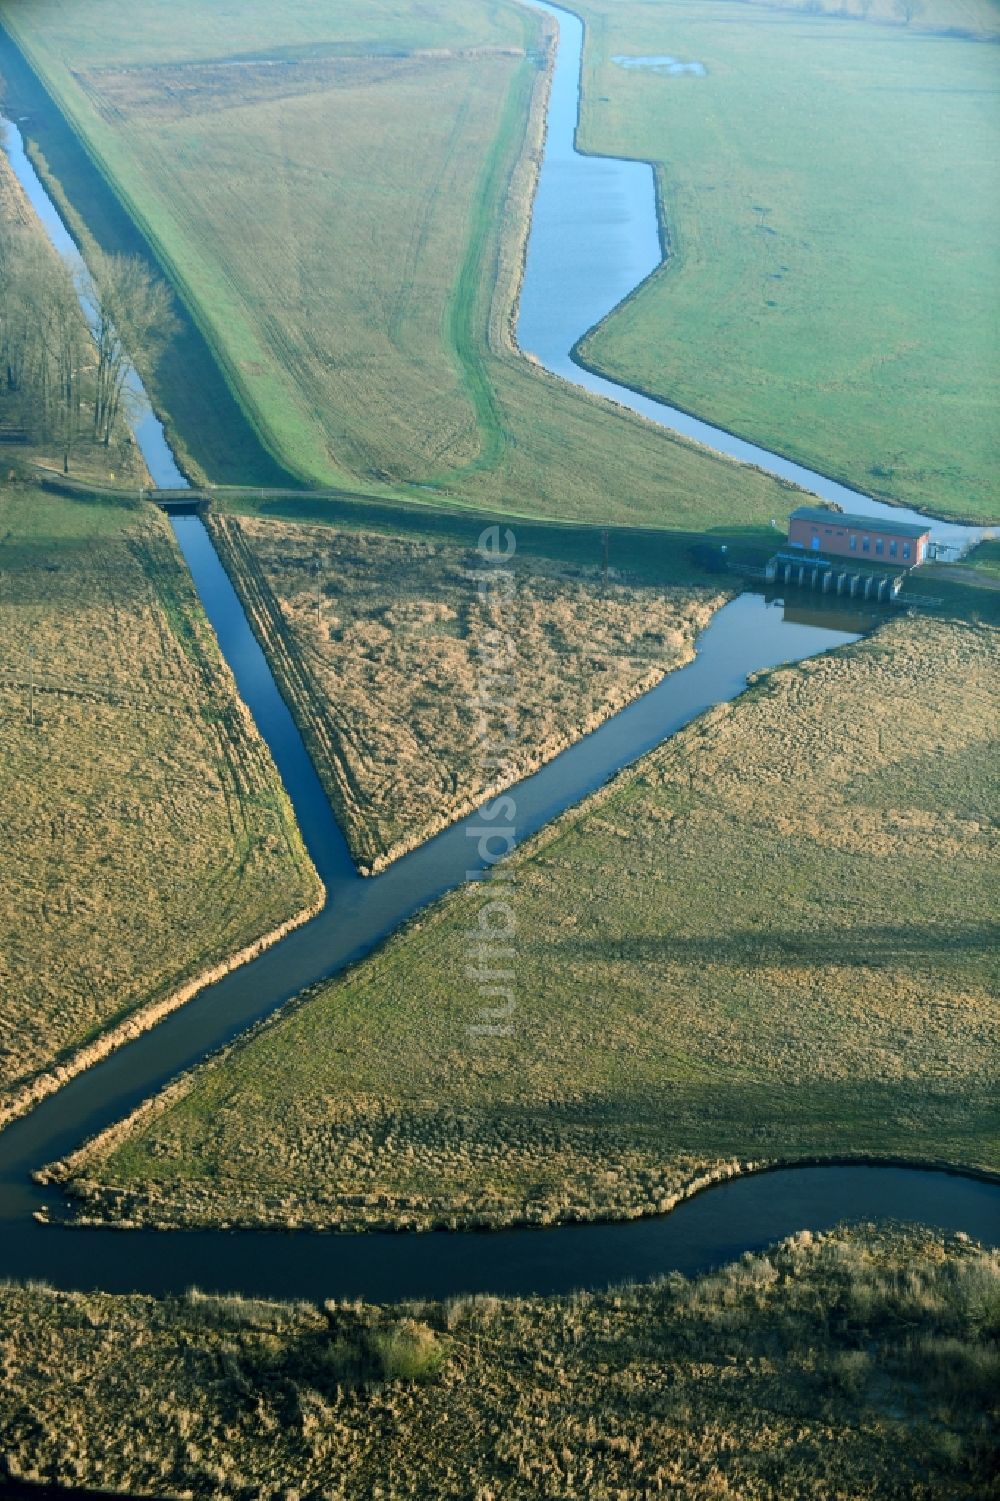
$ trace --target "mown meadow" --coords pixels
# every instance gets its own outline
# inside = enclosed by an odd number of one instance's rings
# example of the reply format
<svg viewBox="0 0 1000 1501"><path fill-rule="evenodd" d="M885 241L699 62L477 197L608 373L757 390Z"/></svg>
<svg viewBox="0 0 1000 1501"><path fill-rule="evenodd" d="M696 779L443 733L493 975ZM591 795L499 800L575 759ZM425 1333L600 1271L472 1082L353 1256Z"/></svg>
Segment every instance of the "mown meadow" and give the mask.
<svg viewBox="0 0 1000 1501"><path fill-rule="evenodd" d="M355 855L365 872L374 871L544 763L693 656L695 637L728 595L721 589L639 587L599 570L514 558L501 579L494 579L480 553L418 539L261 519L211 518L211 533L265 646ZM503 702L504 748L498 765L491 758L497 725L487 706L499 698Z"/></svg>
<svg viewBox="0 0 1000 1501"><path fill-rule="evenodd" d="M502 957L516 998L504 1028L490 1028L475 976L491 957L475 940L485 895L475 883L453 894L366 960L172 1086L154 1111L62 1165L84 1216L146 1223L417 1227L559 1221L666 1211L694 1185L754 1163L855 1153L998 1167L996 952L996 688L1000 638L994 626L922 617L895 620L865 640L824 657L762 675L742 698L701 718L522 848L506 866L503 893L516 918Z"/></svg>
<svg viewBox="0 0 1000 1501"><path fill-rule="evenodd" d="M322 894L269 754L236 692L164 517L148 505L62 497L20 482L0 486L0 817L3 875L0 885L0 1114L49 1085L52 1066L69 1070L98 1056L109 1031L168 1001L207 968L221 964L313 905Z"/></svg>
<svg viewBox="0 0 1000 1501"><path fill-rule="evenodd" d="M511 322L542 131L547 25L533 12L510 2L487 8L455 0L430 11L401 0L381 0L359 12L289 0L277 5L255 0L209 11L189 0L171 7L169 25L153 0L131 4L126 27L116 6L84 0L72 7L0 5L2 18L150 241L214 351L250 420L281 464L307 481L462 501L518 513L690 528L765 522L789 509L786 491L769 478L729 463L549 377L513 350ZM214 401L206 401L203 419L187 404L181 429L190 468L198 469L200 420L215 434ZM232 456L217 455L214 435L203 465L209 478L232 477ZM71 179L79 170L63 152L60 162Z"/></svg>
<svg viewBox="0 0 1000 1501"><path fill-rule="evenodd" d="M0 1286L0 1476L151 1496L476 1497L635 1498L661 1494L766 1501L870 1495L918 1501L985 1497L995 1480L1000 1272L997 1255L959 1237L863 1227L795 1237L708 1274L555 1299L464 1298L386 1308L345 1302L282 1304L196 1293L166 1300L61 1293L42 1287Z"/></svg>
<svg viewBox="0 0 1000 1501"><path fill-rule="evenodd" d="M791 6L673 0L656 6L583 0L577 8L587 24L580 145L585 150L647 159L655 164L668 262L631 299L582 342L581 358L611 375L871 493L964 519L995 518L996 411L1000 378L994 310L999 295L996 46L946 31L998 27L996 6L932 0L905 26L886 2L862 19L856 4ZM623 66L616 59L667 54L705 65L705 77Z"/></svg>

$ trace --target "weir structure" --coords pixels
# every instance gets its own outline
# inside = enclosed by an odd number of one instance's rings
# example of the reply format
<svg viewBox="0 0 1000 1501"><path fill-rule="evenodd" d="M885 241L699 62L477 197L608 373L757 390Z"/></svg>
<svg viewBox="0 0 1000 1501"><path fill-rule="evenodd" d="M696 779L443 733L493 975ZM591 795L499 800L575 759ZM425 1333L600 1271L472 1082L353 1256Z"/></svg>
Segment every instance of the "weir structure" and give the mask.
<svg viewBox="0 0 1000 1501"><path fill-rule="evenodd" d="M770 559L765 568L766 582L813 590L824 594L882 602L894 602L900 594L906 571L893 573L862 570L826 559L788 551L780 551Z"/></svg>

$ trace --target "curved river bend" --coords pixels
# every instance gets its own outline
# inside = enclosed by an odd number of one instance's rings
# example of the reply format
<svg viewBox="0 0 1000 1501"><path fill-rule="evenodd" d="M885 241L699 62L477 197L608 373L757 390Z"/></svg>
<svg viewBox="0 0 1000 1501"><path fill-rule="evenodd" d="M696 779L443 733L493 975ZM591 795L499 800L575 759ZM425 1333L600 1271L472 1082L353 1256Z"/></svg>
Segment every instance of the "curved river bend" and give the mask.
<svg viewBox="0 0 1000 1501"><path fill-rule="evenodd" d="M451 827L374 878L360 879L296 727L200 519L180 516L172 524L224 654L281 774L329 898L322 914L252 962L210 987L153 1029L70 1083L0 1134L0 1276L44 1278L57 1287L164 1293L189 1286L286 1297L362 1296L380 1301L470 1291L555 1292L679 1270L692 1273L807 1226L817 1230L844 1218L910 1218L1000 1244L1000 1190L997 1185L947 1173L896 1167L824 1166L781 1170L727 1182L683 1203L668 1216L625 1223L480 1233L329 1235L242 1232L63 1231L38 1224L31 1216L58 1193L30 1182L30 1170L64 1154L309 985L360 959L422 906L463 882L470 867L469 818ZM795 623L758 595L745 594L720 611L699 640L696 659L516 787L520 835L534 832L712 705L739 695L749 673L816 654L857 638L842 622ZM553 163L564 162L558 129L552 128L542 176L522 301L522 339L540 302L551 304L562 233L547 215L545 194ZM17 131L9 126L6 145L13 165L59 249L77 255L23 152ZM136 432L156 484L174 487L183 482L147 401ZM570 344L625 292L612 255L614 276L592 302L582 298L561 324ZM563 43L555 81L578 78L580 56ZM852 509L890 509L851 494ZM621 257L634 282L635 265L625 246Z"/></svg>
<svg viewBox="0 0 1000 1501"><path fill-rule="evenodd" d="M654 172L649 163L582 154L576 150L584 30L580 17L544 0L524 0L525 4L558 20L559 39L548 108L544 155L533 208L517 325L518 344L556 375L719 452L790 481L850 512L930 525L934 542L961 551L982 535L982 529L932 519L905 507L889 506L656 399L635 392L579 365L572 355L577 342L655 271L662 261Z"/></svg>

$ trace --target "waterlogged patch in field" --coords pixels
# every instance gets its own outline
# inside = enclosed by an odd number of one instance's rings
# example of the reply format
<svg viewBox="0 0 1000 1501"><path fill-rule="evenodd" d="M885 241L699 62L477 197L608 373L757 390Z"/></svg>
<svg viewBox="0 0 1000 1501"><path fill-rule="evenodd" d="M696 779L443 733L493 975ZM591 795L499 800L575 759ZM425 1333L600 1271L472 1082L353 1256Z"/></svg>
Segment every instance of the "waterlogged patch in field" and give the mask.
<svg viewBox="0 0 1000 1501"><path fill-rule="evenodd" d="M682 1495L700 1501L727 1495L763 1501L849 1496L980 1498L989 1491L996 1413L998 1256L957 1238L860 1230L801 1235L705 1276L556 1299L483 1297L383 1308L351 1303L289 1304L197 1294L171 1300L60 1293L41 1286L0 1288L0 1437L11 1476L142 1494L294 1494L480 1496ZM129 1380L122 1382L122 1349L129 1351Z"/></svg>
<svg viewBox="0 0 1000 1501"><path fill-rule="evenodd" d="M659 74L674 77L687 75L702 77L707 73L703 64L699 62L684 62L670 55L639 56L623 55L619 54L612 57L612 62L625 69L646 69Z"/></svg>
<svg viewBox="0 0 1000 1501"><path fill-rule="evenodd" d="M514 311L542 133L550 24L526 7L453 0L432 9L405 0L357 9L251 0L206 12L192 0L172 5L168 31L156 0L121 5L80 0L69 10L0 6L0 13L144 227L185 294L251 417L282 463L309 480L373 492L435 494L510 512L611 522L627 520L687 528L766 521L787 511L787 493L770 478L712 456L547 375L512 346ZM197 421L184 441L198 455Z"/></svg>
<svg viewBox="0 0 1000 1501"><path fill-rule="evenodd" d="M916 8L912 25L904 25L890 4L878 4L863 21L856 5L776 6L678 0L652 5L585 0L578 7L587 25L579 141L583 150L651 161L656 169L668 260L640 290L580 343L583 359L598 370L866 492L962 519L995 519L1000 351L992 310L1000 296L997 73L994 46L942 33L987 19L997 32L997 7L946 2ZM694 80L664 78L654 60L665 56L702 62L707 76Z"/></svg>
<svg viewBox="0 0 1000 1501"><path fill-rule="evenodd" d="M153 508L64 499L19 485L0 488L0 821L4 864L0 895L0 1112L51 1068L99 1046L102 1034L297 915L318 898L319 889L276 772L222 662L164 518Z"/></svg>
<svg viewBox="0 0 1000 1501"><path fill-rule="evenodd" d="M510 573L492 584L482 555L437 544L277 521L220 517L211 522L214 537L254 619L358 860L366 870L377 868L542 764L693 656L695 636L727 596L719 590L633 587L612 578L605 585L597 568L522 565L515 552ZM497 701L504 706L504 745L497 764L487 761L479 724ZM502 678L489 665L502 658Z"/></svg>
<svg viewBox="0 0 1000 1501"><path fill-rule="evenodd" d="M475 942L484 898L476 887L455 893L364 963L179 1083L151 1116L71 1163L84 1214L155 1223L240 1223L415 1227L627 1216L667 1209L694 1184L746 1162L831 1154L895 1154L996 1168L1000 1154L994 1083L1000 1056L995 959L998 630L919 618L896 620L869 639L830 656L764 675L743 698L696 722L513 856L503 894L516 920L493 964L509 972L514 1001L503 1027L485 1027L477 975L490 967L491 946Z"/></svg>

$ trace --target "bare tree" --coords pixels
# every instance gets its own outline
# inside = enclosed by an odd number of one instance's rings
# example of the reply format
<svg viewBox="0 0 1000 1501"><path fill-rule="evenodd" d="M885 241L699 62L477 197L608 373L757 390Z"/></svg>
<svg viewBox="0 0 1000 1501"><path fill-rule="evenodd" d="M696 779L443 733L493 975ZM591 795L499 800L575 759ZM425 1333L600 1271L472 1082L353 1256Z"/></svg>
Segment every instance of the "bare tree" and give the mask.
<svg viewBox="0 0 1000 1501"><path fill-rule="evenodd" d="M28 383L36 362L39 337L38 308L42 300L41 287L43 267L38 247L19 226L6 226L0 236L0 354L3 364L3 386L9 394L21 392Z"/></svg>
<svg viewBox="0 0 1000 1501"><path fill-rule="evenodd" d="M84 384L94 356L70 271L33 236L18 225L0 227L0 390L10 399L19 421L27 421L39 437L58 442L61 453L66 472L80 434Z"/></svg>
<svg viewBox="0 0 1000 1501"><path fill-rule="evenodd" d="M97 357L93 413L94 434L107 446L122 408L123 395L130 364L153 363L176 327L169 290L164 283L154 280L144 262L138 257L100 256L94 265L88 294L92 309L92 327Z"/></svg>
<svg viewBox="0 0 1000 1501"><path fill-rule="evenodd" d="M51 368L50 393L51 408L47 425L51 436L57 440L62 454L64 473L68 473L71 457L82 434L81 414L84 398L84 384L88 367L93 365L93 349L82 317L76 290L71 274L61 262L52 261L46 300L46 336L48 360Z"/></svg>
<svg viewBox="0 0 1000 1501"><path fill-rule="evenodd" d="M903 21L905 25L909 25L912 20L923 12L923 0L895 0L894 11Z"/></svg>

